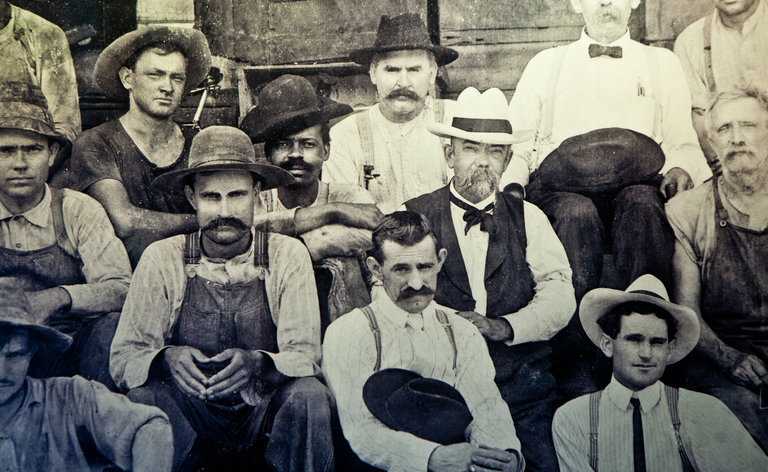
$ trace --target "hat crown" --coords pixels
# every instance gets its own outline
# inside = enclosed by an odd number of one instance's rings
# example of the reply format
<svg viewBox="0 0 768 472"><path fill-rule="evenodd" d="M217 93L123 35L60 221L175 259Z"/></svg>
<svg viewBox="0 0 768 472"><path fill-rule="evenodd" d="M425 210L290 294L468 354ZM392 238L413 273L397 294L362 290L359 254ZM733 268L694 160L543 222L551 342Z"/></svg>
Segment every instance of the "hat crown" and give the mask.
<svg viewBox="0 0 768 472"><path fill-rule="evenodd" d="M2 128L17 128L11 123L6 123L11 118L16 119L37 120L53 130L54 126L52 115L50 113L47 100L41 89L35 84L27 82L14 81L0 83L0 115L3 119ZM20 127L20 129L26 129L26 127Z"/></svg>
<svg viewBox="0 0 768 472"><path fill-rule="evenodd" d="M668 302L670 301L668 292L663 283L656 277L650 274L644 274L636 279L626 290L628 292L637 292L659 297Z"/></svg>
<svg viewBox="0 0 768 472"><path fill-rule="evenodd" d="M320 110L320 101L311 83L304 77L293 75L283 75L265 85L258 97L258 103L256 107L260 115L264 117L303 110Z"/></svg>
<svg viewBox="0 0 768 472"><path fill-rule="evenodd" d="M460 93L457 99L455 108L454 117L486 120L504 120L509 121L508 114L508 106L506 98L503 92L497 88L491 88L482 93L473 87L468 87Z"/></svg>
<svg viewBox="0 0 768 472"><path fill-rule="evenodd" d="M188 164L188 169L203 169L208 166L229 163L246 164L252 164L256 163L255 151L249 137L240 129L228 126L211 126L202 130L193 138L190 150Z"/></svg>
<svg viewBox="0 0 768 472"><path fill-rule="evenodd" d="M22 322L26 324L35 325L39 324L33 315L27 298L23 290L5 287L0 290L0 321L7 321Z"/></svg>
<svg viewBox="0 0 768 472"><path fill-rule="evenodd" d="M429 36L426 26L418 14L412 13L406 13L392 17L385 15L381 17L378 27L374 48L384 48L391 49L401 45L404 49L411 49L420 46L431 48L433 44Z"/></svg>

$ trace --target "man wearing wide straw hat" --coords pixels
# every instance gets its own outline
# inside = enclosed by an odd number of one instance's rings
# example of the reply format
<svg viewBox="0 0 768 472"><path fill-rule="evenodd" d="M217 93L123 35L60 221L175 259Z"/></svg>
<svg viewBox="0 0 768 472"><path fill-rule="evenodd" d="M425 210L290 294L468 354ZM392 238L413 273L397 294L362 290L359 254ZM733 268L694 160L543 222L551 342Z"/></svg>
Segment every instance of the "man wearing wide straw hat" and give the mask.
<svg viewBox="0 0 768 472"><path fill-rule="evenodd" d="M27 375L33 357L42 353L58 355L67 350L73 341L70 337L38 321L23 292L5 289L0 291L0 423L3 432L0 438L0 458L3 470L39 472L56 471L101 471L112 464L121 470L144 471L170 471L172 459L172 433L166 415L156 408L133 403L123 396L108 391L103 385L79 377L33 378Z"/></svg>
<svg viewBox="0 0 768 472"><path fill-rule="evenodd" d="M451 140L446 147L445 159L456 175L449 185L406 202L406 208L424 214L433 225L436 236L448 253L438 277L435 299L440 304L453 309L477 326L487 342L496 370L496 382L512 413L528 465L536 470L555 470L556 462L550 427L555 398L555 382L551 372L551 350L547 342L568 323L575 309L570 267L563 248L545 215L533 205L509 194L498 192L498 183L512 156L511 145L527 138L530 133L523 130L513 130L507 116L507 102L500 89L490 89L482 93L470 86L459 95L451 124L435 123L427 126L431 133Z"/></svg>
<svg viewBox="0 0 768 472"><path fill-rule="evenodd" d="M352 108L317 95L314 87L306 78L292 75L283 75L268 83L258 95L258 105L248 112L241 125L255 143L263 142L267 160L293 174L294 182L260 194L265 210L255 219L268 221L270 230L298 237L304 242L315 264L324 325L355 307L371 302L362 276L357 256L369 248L371 233L382 216L370 194L359 185L335 182L323 182L319 179L323 163L327 160L330 144L329 121L352 112ZM330 283L326 274L332 275Z"/></svg>
<svg viewBox="0 0 768 472"><path fill-rule="evenodd" d="M369 109L343 120L331 129L332 144L330 157L323 170L323 181L351 183L367 188L373 195L379 208L385 213L394 211L406 200L441 187L447 183L450 174L444 163L441 140L426 131L425 125L432 121L442 121L447 107L453 103L434 97L437 68L453 62L459 56L456 51L432 43L425 25L417 14L404 14L394 17L382 16L374 46L352 51L350 56L353 61L367 68L378 95L378 103Z"/></svg>
<svg viewBox="0 0 768 472"><path fill-rule="evenodd" d="M195 211L200 231L156 241L146 249L135 273L111 351L111 373L119 385L130 390L129 397L161 407L169 416L175 433L175 470L193 470L197 467L219 468L225 462L233 467L260 464L262 455L268 466L278 471L326 471L334 469L331 438L331 396L316 377L320 355L320 323L316 290L309 255L299 241L279 234L257 231L253 226L254 206L260 190L288 184L294 179L284 170L267 163L257 163L252 143L245 133L233 127L213 126L202 130L192 141L188 166L163 175L154 183L162 188L182 188Z"/></svg>
<svg viewBox="0 0 768 472"><path fill-rule="evenodd" d="M144 248L153 241L173 235L195 230L196 222L192 209L180 189L151 188L150 184L158 175L187 167L188 143L180 127L173 119L185 93L204 79L210 67L210 53L206 38L201 32L190 28L150 27L124 34L102 51L95 65L94 78L100 89L112 99L128 99L129 111L118 119L107 122L84 133L73 147L70 185L93 196L105 207L121 239L125 242L132 264L137 263Z"/></svg>
<svg viewBox="0 0 768 472"><path fill-rule="evenodd" d="M108 384L112 383L108 371L108 350L128 288L131 272L126 251L117 237L103 208L89 196L73 190L53 188L45 183L59 147L68 141L56 131L44 96L39 88L26 82L0 82L0 291L10 286L25 291L38 321L53 326L74 337L74 346L64 355L38 356L32 370L33 375L47 376L79 374Z"/></svg>
<svg viewBox="0 0 768 472"><path fill-rule="evenodd" d="M677 363L693 350L699 338L700 326L696 313L689 308L671 303L664 285L654 276L646 274L634 281L625 291L603 288L596 289L586 294L581 303L579 313L580 320L589 338L612 361L613 375L606 389L571 400L557 411L553 425L553 434L561 471L609 470L660 471L762 471L768 469L768 459L739 421L727 407L714 397L693 391L669 387L659 380L668 365Z"/></svg>

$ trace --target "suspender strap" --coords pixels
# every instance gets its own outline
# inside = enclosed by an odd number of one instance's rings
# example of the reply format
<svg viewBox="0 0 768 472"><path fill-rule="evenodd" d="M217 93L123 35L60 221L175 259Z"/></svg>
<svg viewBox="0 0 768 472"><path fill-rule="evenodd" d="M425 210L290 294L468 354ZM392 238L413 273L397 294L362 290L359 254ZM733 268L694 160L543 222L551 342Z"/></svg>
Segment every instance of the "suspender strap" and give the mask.
<svg viewBox="0 0 768 472"><path fill-rule="evenodd" d="M676 439L677 444L684 471L687 472L695 472L696 469L694 468L684 445L680 432L680 428L681 422L679 414L679 408L678 404L679 396L679 389L665 385L665 392Z"/></svg>
<svg viewBox="0 0 768 472"><path fill-rule="evenodd" d="M61 248L64 249L69 241L64 223L63 208L63 190L49 186L51 194L51 207L52 222L57 245Z"/></svg>
<svg viewBox="0 0 768 472"><path fill-rule="evenodd" d="M599 417L599 408L602 391L597 391L590 394L589 401L589 426L590 430L589 437L589 462L591 467L594 472L598 472L598 439Z"/></svg>
<svg viewBox="0 0 768 472"><path fill-rule="evenodd" d="M375 344L376 352L376 360L374 368L374 372L376 372L380 369L381 365L381 333L373 311L370 305L362 308L362 310L366 317L369 323L371 331L373 335Z"/></svg>
<svg viewBox="0 0 768 472"><path fill-rule="evenodd" d="M440 310L436 310L436 316L439 322L445 330L453 351L453 370L456 371L457 367L457 361L458 353L454 333L450 322L447 316L444 312Z"/></svg>
<svg viewBox="0 0 768 472"><path fill-rule="evenodd" d="M268 270L269 263L268 252L268 233L261 231L255 231L254 238L254 265ZM185 234L184 261L184 265L192 264L196 264L200 263L201 253L200 232Z"/></svg>
<svg viewBox="0 0 768 472"><path fill-rule="evenodd" d="M375 161L373 141L372 123L369 110L367 109L360 112L355 115L355 121L359 136L362 154L363 165L361 183L365 184L366 168L371 169L368 173L372 173L375 168Z"/></svg>
<svg viewBox="0 0 768 472"><path fill-rule="evenodd" d="M653 47L645 47L647 62L649 79L653 94L658 97L662 89L660 78L661 70L659 63L659 58L657 49ZM661 122L662 112L658 98L657 99L657 107L654 114L653 133L653 139L661 139L662 135Z"/></svg>
<svg viewBox="0 0 768 472"><path fill-rule="evenodd" d="M189 233L185 235L184 260L184 265L193 264L198 264L200 260L201 254L200 241L199 232Z"/></svg>
<svg viewBox="0 0 768 472"><path fill-rule="evenodd" d="M705 76L706 84L708 91L712 93L716 91L716 83L712 65L712 53L711 49L712 45L711 38L712 28L714 19L714 15L718 14L716 9L714 14L707 17L704 22L703 33Z"/></svg>
<svg viewBox="0 0 768 472"><path fill-rule="evenodd" d="M548 97L543 101L542 117L536 142L537 150L541 141L546 140L550 138L553 130L553 125L555 110L555 98L557 97L556 90L568 48L566 45L554 48L556 56L554 64L547 88L549 92Z"/></svg>

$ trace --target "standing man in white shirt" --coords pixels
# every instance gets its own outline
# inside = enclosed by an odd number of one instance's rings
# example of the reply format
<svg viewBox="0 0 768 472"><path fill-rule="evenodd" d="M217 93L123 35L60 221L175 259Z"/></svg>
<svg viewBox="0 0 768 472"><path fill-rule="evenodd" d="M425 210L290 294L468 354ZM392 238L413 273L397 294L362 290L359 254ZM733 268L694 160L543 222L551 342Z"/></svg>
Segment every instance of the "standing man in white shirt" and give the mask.
<svg viewBox="0 0 768 472"><path fill-rule="evenodd" d="M386 216L373 234L373 247L367 260L368 267L381 284L373 287L373 303L338 319L328 328L323 348L323 371L336 400L344 433L352 448L364 462L374 467L392 472L485 471L522 471L525 465L510 413L493 381L495 370L481 335L471 323L445 310L433 301L441 268L446 259L446 250L441 248L425 217L413 212L399 211ZM466 431L466 441L452 444L441 444L410 433L388 427L370 411L363 398L366 381L382 369L405 369L426 378L443 381L453 387L461 394L473 419Z"/></svg>
<svg viewBox="0 0 768 472"><path fill-rule="evenodd" d="M572 267L577 300L601 280L605 236L610 234L620 285L625 286L636 277L647 272L668 279L674 238L665 218L662 200L705 180L711 174L702 153L690 119L690 95L679 60L668 50L646 46L630 38L628 28L631 11L639 6L641 0L570 0L573 8L583 15L586 26L579 40L567 45L542 51L531 60L521 77L510 105L510 118L515 129L537 129L535 139L515 146L515 156L502 181L502 186L512 182L527 186L528 198L548 215L567 252ZM567 139L577 140L579 147L594 146L596 152L612 149L614 136L632 141L643 141L644 148L625 148L616 159L592 157L592 152L581 155L549 156ZM649 151L658 153L648 141L659 143L663 154L662 165L653 167L646 155ZM570 171L569 162L583 173ZM639 224L645 228L642 232L634 230ZM590 131L598 134L582 136Z"/></svg>
<svg viewBox="0 0 768 472"><path fill-rule="evenodd" d="M369 69L370 78L377 90L379 102L370 108L343 120L331 129L332 146L329 159L323 167L323 181L355 184L365 188L373 194L377 205L385 214L394 211L406 200L446 185L450 176L444 160L441 141L426 130L426 124L433 121L441 121L451 102L435 98L435 83L438 67L449 64L459 57L456 51L432 43L425 25L417 14L403 14L394 17L382 16L374 46L353 51L350 56L353 61Z"/></svg>
<svg viewBox="0 0 768 472"><path fill-rule="evenodd" d="M567 403L556 412L553 427L553 435L562 472L605 471L665 472L688 471L763 471L768 469L768 459L739 421L727 407L714 397L688 390L669 387L659 381L667 366L678 362L694 349L699 337L700 327L696 313L687 307L670 303L665 286L652 275L643 275L624 291L602 288L596 289L587 294L582 301L579 314L583 327L590 338L613 363L613 378L604 390L582 396Z"/></svg>
<svg viewBox="0 0 768 472"><path fill-rule="evenodd" d="M545 215L532 204L497 190L500 177L512 157L511 144L527 137L531 133L514 131L507 117L507 101L500 89L490 89L481 94L476 88L467 88L459 96L451 124L432 124L427 128L441 138L450 138L450 145L446 147L446 161L456 174L449 185L406 202L406 207L427 217L448 257L439 274L435 301L451 308L477 326L486 340L496 371L495 381L510 409L518 431L529 470L555 470L557 463L551 438L551 421L555 408L555 380L551 372L551 350L547 341L566 326L576 307L569 264L563 248Z"/></svg>

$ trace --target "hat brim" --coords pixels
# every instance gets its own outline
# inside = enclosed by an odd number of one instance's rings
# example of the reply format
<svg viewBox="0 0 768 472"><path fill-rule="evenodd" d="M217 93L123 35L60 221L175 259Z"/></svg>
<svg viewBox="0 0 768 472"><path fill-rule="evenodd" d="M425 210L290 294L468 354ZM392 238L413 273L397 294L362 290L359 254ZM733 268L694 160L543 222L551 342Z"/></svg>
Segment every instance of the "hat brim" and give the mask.
<svg viewBox="0 0 768 472"><path fill-rule="evenodd" d="M512 134L504 133L472 132L464 130L442 123L438 123L432 122L426 126L431 133L442 138L456 138L473 141L481 143L501 145L510 145L531 140L534 136L534 132L530 130L515 130Z"/></svg>
<svg viewBox="0 0 768 472"><path fill-rule="evenodd" d="M291 184L295 182L293 176L282 168L270 164L262 163L227 163L223 164L205 165L199 167L175 170L158 176L150 185L156 188L161 188L171 186L175 187L181 184L184 178L194 174L204 172L227 171L246 171L252 173L261 183L261 190L266 190Z"/></svg>
<svg viewBox="0 0 768 472"><path fill-rule="evenodd" d="M700 326L697 314L690 308L669 302L655 296L606 288L597 288L587 293L582 299L579 310L579 317L584 330L591 341L599 348L601 338L604 333L597 322L603 315L618 305L629 302L643 302L657 306L671 315L677 322L676 336L671 345L669 364L674 364L688 355L697 345L700 335Z"/></svg>
<svg viewBox="0 0 768 472"><path fill-rule="evenodd" d="M70 144L70 140L56 131L46 123L39 120L28 118L18 118L0 117L0 129L14 130L18 130L30 132L49 138L57 142L63 146Z"/></svg>
<svg viewBox="0 0 768 472"><path fill-rule="evenodd" d="M443 66L454 62L459 56L459 52L453 49L438 45L427 46L419 45L396 45L398 46L380 47L371 47L354 50L349 53L349 58L354 62L365 67L369 66L374 55L378 53L383 53L402 50L425 50L430 51L435 55L435 59L438 66Z"/></svg>
<svg viewBox="0 0 768 472"><path fill-rule="evenodd" d="M410 381L415 379L422 378L419 374L405 369L389 368L374 372L366 381L363 388L363 399L371 414L388 427L392 428L396 427L397 422L391 415L387 406L387 401L394 392Z"/></svg>
<svg viewBox="0 0 768 472"><path fill-rule="evenodd" d="M157 43L164 43L174 45L182 51L186 58L186 91L197 86L207 75L211 66L211 54L207 40L202 32L191 28L165 27L149 27L130 32L118 38L103 50L97 59L94 69L94 79L99 88L109 97L123 99L127 97L128 93L119 78L118 72L130 57L146 46Z"/></svg>
<svg viewBox="0 0 768 472"><path fill-rule="evenodd" d="M288 134L308 128L349 114L353 112L353 108L348 105L330 101L326 101L319 109L304 109L276 115L271 117L265 116L268 112L257 107L252 108L243 119L239 127L246 132L254 143L264 142L276 136Z"/></svg>
<svg viewBox="0 0 768 472"><path fill-rule="evenodd" d="M4 319L0 320L0 327L5 328L19 328L28 330L30 334L36 337L41 343L41 348L53 352L64 352L70 347L73 341L71 337L53 328L42 325L34 324L18 319Z"/></svg>

